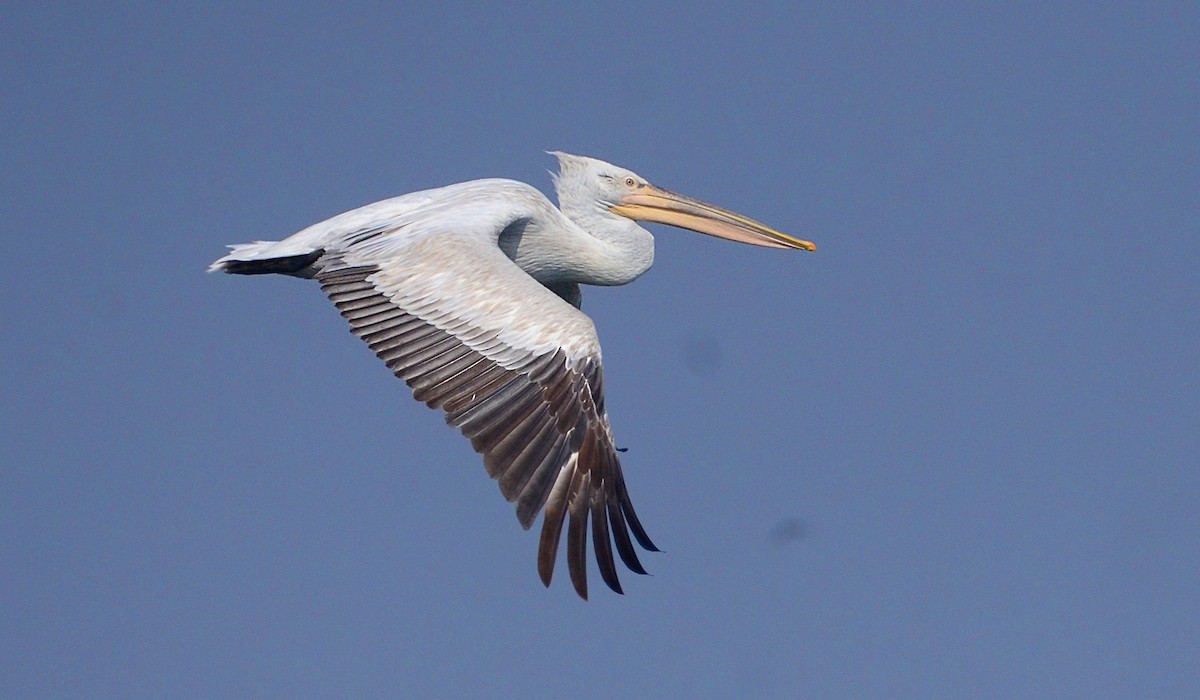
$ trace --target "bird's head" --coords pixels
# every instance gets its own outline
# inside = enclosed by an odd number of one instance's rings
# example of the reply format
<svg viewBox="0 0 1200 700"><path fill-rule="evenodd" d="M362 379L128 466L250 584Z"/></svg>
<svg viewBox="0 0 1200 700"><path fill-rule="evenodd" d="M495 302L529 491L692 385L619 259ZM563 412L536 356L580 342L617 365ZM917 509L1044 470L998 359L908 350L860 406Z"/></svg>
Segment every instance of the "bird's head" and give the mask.
<svg viewBox="0 0 1200 700"><path fill-rule="evenodd" d="M739 242L766 247L815 251L815 244L796 239L748 218L716 206L654 186L633 172L597 159L558 152L549 152L558 158L560 169L554 179L561 207L578 211L594 208L633 220L660 223Z"/></svg>

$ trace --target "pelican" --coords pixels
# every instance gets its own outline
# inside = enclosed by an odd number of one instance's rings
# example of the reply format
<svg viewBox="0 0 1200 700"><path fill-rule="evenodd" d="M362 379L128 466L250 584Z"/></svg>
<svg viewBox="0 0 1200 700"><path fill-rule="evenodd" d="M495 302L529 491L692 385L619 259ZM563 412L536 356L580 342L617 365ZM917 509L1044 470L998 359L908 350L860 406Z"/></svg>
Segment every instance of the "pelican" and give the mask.
<svg viewBox="0 0 1200 700"><path fill-rule="evenodd" d="M565 521L567 570L577 595L587 600L587 536L589 516L596 562L604 583L621 594L612 545L629 571L646 574L629 535L646 551L658 551L637 517L625 483L604 402L601 350L593 321L580 311L582 285L625 285L650 269L655 249L651 234L635 222L661 223L756 246L813 251L815 246L732 212L652 185L633 172L596 159L551 151L560 168L553 176L559 208L533 186L506 179L481 179L408 194L358 208L309 227L285 239L235 245L208 270L243 275L274 273L317 280L353 330L422 403L445 412L446 421L467 437L526 530L544 512L536 565L543 584L550 585Z"/></svg>

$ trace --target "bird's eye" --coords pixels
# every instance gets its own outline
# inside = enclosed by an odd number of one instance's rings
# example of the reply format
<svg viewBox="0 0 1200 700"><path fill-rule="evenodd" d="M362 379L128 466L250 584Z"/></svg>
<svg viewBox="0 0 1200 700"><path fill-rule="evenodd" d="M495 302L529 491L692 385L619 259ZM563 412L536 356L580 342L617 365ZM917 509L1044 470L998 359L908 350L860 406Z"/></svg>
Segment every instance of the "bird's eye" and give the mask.
<svg viewBox="0 0 1200 700"><path fill-rule="evenodd" d="M624 181L625 186L629 188L634 188L637 183L633 177L626 177Z"/></svg>

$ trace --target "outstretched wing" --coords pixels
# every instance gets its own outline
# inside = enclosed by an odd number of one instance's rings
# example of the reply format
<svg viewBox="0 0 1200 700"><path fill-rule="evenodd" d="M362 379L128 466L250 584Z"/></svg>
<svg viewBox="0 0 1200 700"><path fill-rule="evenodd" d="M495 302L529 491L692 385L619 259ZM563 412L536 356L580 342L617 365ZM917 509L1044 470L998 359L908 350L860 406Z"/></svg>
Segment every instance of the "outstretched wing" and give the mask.
<svg viewBox="0 0 1200 700"><path fill-rule="evenodd" d="M561 534L567 515L567 563L574 589L587 599L587 525L590 517L595 555L603 580L613 591L621 592L611 544L630 571L645 574L629 534L646 550L657 551L638 520L625 485L604 404L599 343L591 319L518 268L495 244L495 236L461 235L449 230L425 236L378 230L340 250L330 250L316 279L358 336L413 390L415 398L446 413L447 422L468 437L507 500L515 503L519 522L528 530L544 506L545 512L538 553L538 573L547 587L551 580Z"/></svg>

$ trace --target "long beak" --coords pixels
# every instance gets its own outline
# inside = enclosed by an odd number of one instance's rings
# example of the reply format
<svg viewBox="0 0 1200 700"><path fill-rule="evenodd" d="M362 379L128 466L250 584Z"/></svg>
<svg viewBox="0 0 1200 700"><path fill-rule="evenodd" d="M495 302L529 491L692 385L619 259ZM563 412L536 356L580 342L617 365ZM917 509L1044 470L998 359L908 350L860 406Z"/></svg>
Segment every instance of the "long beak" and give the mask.
<svg viewBox="0 0 1200 700"><path fill-rule="evenodd" d="M611 211L633 220L666 224L734 241L766 247L815 251L816 247L813 243L796 239L748 218L721 208L675 193L646 184L622 198L620 202L610 207Z"/></svg>

